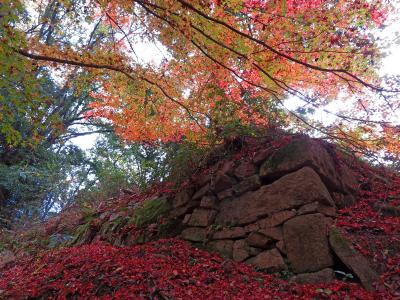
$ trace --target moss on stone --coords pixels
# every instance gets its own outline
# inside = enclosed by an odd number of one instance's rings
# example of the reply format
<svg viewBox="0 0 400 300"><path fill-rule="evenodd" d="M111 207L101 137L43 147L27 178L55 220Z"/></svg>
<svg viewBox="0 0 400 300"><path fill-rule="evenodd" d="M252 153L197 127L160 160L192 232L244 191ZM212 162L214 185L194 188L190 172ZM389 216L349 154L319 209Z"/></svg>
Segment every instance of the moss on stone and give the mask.
<svg viewBox="0 0 400 300"><path fill-rule="evenodd" d="M298 155L304 151L304 146L305 140L296 140L285 146L279 149L273 154L270 157L266 162L262 165L261 170L262 175L265 176L273 172L277 171L279 165L286 161L291 161L295 159Z"/></svg>
<svg viewBox="0 0 400 300"><path fill-rule="evenodd" d="M356 253L354 249L350 247L349 243L347 241L342 235L338 229L333 227L334 228L331 228L329 235L329 239L331 246L336 245L334 246L341 249L345 249L348 251L352 253Z"/></svg>
<svg viewBox="0 0 400 300"><path fill-rule="evenodd" d="M139 227L143 227L149 224L157 222L158 219L166 214L170 209L170 205L167 200L167 199L162 197L162 198L153 199L144 201L141 207L137 208L134 213L133 221L135 225Z"/></svg>

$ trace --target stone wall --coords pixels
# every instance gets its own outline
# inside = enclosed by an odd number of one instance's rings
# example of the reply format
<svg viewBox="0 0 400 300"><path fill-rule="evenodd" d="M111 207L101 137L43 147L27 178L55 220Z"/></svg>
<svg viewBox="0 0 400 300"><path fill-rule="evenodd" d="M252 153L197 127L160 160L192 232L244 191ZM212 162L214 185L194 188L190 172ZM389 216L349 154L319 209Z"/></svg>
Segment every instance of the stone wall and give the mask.
<svg viewBox="0 0 400 300"><path fill-rule="evenodd" d="M335 260L332 248L329 242L329 231L338 209L354 203L357 190L357 182L355 177L346 165L340 163L331 148L322 142L305 137L294 137L289 143L278 149L267 148L259 150L252 158L220 162L198 177L194 183L177 194L171 201L172 210L171 217L181 220L184 228L180 235L185 240L201 243L227 257L239 262L245 262L267 272L289 271L297 274L294 279L300 282L311 282L328 281L332 279Z"/></svg>

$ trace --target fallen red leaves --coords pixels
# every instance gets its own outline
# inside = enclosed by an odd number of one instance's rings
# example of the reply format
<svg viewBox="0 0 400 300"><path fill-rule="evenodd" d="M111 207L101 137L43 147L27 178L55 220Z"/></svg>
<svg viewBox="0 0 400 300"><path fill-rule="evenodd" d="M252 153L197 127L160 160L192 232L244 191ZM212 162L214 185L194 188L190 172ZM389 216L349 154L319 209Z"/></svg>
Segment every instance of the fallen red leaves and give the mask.
<svg viewBox="0 0 400 300"><path fill-rule="evenodd" d="M385 214L381 208L385 206L400 207L400 177L395 174L385 174L383 170L380 171L371 169L365 165L356 170L362 187L358 203L351 207L341 210L339 215L336 221L336 225L342 228L357 250L369 259L370 263L382 274L376 289L381 292L386 292L396 299L400 299L400 217ZM376 174L382 172L381 176Z"/></svg>
<svg viewBox="0 0 400 300"><path fill-rule="evenodd" d="M104 243L97 243L45 252L38 259L21 263L2 273L0 281L1 296L14 299L24 299L28 297L43 297L47 299L210 299L309 299L313 298L324 299L374 299L377 295L367 293L358 285L339 281L327 286L292 285L268 275L256 272L246 265L224 260L216 255L193 247L187 243L176 239L167 239L138 246L118 248Z"/></svg>

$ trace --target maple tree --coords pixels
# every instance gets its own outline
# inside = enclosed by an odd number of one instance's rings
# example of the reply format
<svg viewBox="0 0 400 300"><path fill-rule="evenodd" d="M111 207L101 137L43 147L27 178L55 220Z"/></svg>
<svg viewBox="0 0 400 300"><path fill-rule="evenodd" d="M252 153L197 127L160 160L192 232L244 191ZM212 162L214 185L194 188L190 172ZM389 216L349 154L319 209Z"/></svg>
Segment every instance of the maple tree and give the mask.
<svg viewBox="0 0 400 300"><path fill-rule="evenodd" d="M391 96L398 92L398 81L392 78L385 82L375 73L380 59L380 50L372 33L396 12L388 1L381 0L367 1L354 0L350 1L252 0L238 1L198 0L194 1L176 0L161 1L153 0L115 0L104 1L32 1L31 5L37 10L44 11L51 5L56 5L55 15L62 14L63 19L46 15L38 21L48 25L48 31L59 32L51 43L39 39L34 29L24 36L25 44L15 45L6 39L6 45L21 55L47 67L58 68L67 73L66 66L85 68L88 72L83 81L96 83L99 88L90 95L98 100L90 105L92 110L86 114L86 118L103 118L111 121L117 133L124 139L130 141L178 141L182 140L203 141L207 133L233 120L239 120L243 124L253 124L272 127L279 124L302 130L311 128L354 149L385 150L398 153L398 127L385 120L396 110L398 103ZM334 99L354 97L354 106L345 113L330 112L340 119L340 123L329 126L308 119L296 112L285 108L285 99L289 96L297 96L311 109L320 108ZM135 44L141 41L156 44L168 52L160 65L144 64L136 53ZM88 27L93 28L89 35L85 33ZM280 110L270 108L279 106Z"/></svg>

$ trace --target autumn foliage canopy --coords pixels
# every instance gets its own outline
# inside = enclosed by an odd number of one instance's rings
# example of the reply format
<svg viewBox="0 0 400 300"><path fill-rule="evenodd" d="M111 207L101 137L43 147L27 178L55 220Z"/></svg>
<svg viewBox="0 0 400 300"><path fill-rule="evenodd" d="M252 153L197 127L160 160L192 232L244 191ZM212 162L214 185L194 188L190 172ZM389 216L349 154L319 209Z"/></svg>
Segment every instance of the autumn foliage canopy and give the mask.
<svg viewBox="0 0 400 300"><path fill-rule="evenodd" d="M239 122L246 125L281 126L302 131L313 129L321 135L341 142L356 149L383 150L397 154L398 130L392 118L397 108L398 80L391 78L381 79L377 74L381 53L374 33L392 20L396 10L388 1L336 0L246 0L242 1L234 0L138 0L86 1L82 3L66 0L57 2L59 9L64 11L63 20L52 27L52 17L48 16L41 21L49 24L49 30L60 31L60 37L50 42L38 37L38 33L32 30L15 41L13 32L9 29L2 39L8 48L28 59L26 63L33 69L45 65L67 80L69 72L78 68L85 70L79 81L96 83L96 90L90 94L95 100L86 116L110 121L119 135L127 141L178 141L183 139L201 142L209 132L230 122ZM327 126L285 106L285 99L294 96L299 97L303 106L311 111L322 109L331 101L347 100L346 109L340 112L327 112L339 121ZM153 53L156 47L163 56L157 63L143 62L146 52ZM45 10L51 1L31 1L30 8L39 11ZM7 0L13 8L20 6L19 1Z"/></svg>

